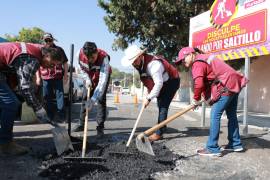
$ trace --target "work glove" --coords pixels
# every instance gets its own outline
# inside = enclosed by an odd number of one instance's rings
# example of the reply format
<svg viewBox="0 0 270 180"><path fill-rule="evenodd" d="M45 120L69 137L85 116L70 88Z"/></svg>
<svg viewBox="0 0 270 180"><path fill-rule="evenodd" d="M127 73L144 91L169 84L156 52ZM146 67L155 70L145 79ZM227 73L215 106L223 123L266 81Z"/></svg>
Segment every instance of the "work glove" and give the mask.
<svg viewBox="0 0 270 180"><path fill-rule="evenodd" d="M46 112L44 108L41 108L41 109L35 112L38 119L43 123L48 123L55 127L59 127L59 126L56 122L52 121L51 121Z"/></svg>
<svg viewBox="0 0 270 180"><path fill-rule="evenodd" d="M85 108L88 108L88 110L91 110L93 106L95 103L92 99L89 99L89 100L85 102Z"/></svg>
<svg viewBox="0 0 270 180"><path fill-rule="evenodd" d="M205 100L206 105L211 106L215 103L214 102L210 97L208 100Z"/></svg>
<svg viewBox="0 0 270 180"><path fill-rule="evenodd" d="M38 119L40 121L44 123L48 123L51 122L51 121L48 116L44 108L42 107L41 109L35 112Z"/></svg>
<svg viewBox="0 0 270 180"><path fill-rule="evenodd" d="M88 79L89 80L84 81L85 87L92 87L92 81Z"/></svg>
<svg viewBox="0 0 270 180"><path fill-rule="evenodd" d="M191 103L194 107L193 110L197 110L199 105L201 104L201 102L194 99L193 99Z"/></svg>
<svg viewBox="0 0 270 180"><path fill-rule="evenodd" d="M150 104L151 100L152 99L147 98L145 99L144 100L143 104L145 108Z"/></svg>

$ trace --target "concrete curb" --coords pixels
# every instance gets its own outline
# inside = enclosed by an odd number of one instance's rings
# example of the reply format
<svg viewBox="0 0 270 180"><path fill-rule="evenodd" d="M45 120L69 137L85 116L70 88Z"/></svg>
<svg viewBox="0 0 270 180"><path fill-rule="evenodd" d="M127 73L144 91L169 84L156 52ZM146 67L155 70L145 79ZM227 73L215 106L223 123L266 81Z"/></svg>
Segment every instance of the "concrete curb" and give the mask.
<svg viewBox="0 0 270 180"><path fill-rule="evenodd" d="M173 101L175 100L173 100L170 105L171 107L184 109L185 108L190 104L186 102ZM261 127L253 125L248 125L248 129L249 128L255 129L263 131L269 131L270 133L270 128L266 127ZM200 122L200 119L197 119L188 114L184 114L183 116L187 121L191 121L195 122L196 121ZM210 107L206 107L206 113L205 111L206 119L210 117L211 108ZM192 111L195 113L199 116L201 116L201 107L199 107L198 110ZM221 118L223 120L227 119L227 117L223 114ZM239 123L240 127L244 127L244 125L240 124ZM142 97L139 96L139 100L142 100ZM156 99L152 101L156 103Z"/></svg>

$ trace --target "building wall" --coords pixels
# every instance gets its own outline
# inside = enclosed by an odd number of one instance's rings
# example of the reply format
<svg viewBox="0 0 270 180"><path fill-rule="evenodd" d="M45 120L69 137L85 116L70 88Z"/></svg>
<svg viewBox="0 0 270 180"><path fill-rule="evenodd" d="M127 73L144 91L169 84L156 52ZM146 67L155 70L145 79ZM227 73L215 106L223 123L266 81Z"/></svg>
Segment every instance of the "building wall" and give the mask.
<svg viewBox="0 0 270 180"><path fill-rule="evenodd" d="M248 102L248 107L249 111L256 112L260 112L270 114L270 55L266 56L263 56L256 59L252 61L250 68L250 76Z"/></svg>

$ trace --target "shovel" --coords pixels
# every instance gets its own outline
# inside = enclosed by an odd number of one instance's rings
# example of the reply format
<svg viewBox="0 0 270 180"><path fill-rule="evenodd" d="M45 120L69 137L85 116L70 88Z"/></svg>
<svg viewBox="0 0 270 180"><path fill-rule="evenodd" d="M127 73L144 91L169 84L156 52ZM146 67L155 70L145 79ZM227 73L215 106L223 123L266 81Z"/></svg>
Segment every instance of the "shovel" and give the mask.
<svg viewBox="0 0 270 180"><path fill-rule="evenodd" d="M89 109L90 108L86 107L86 111L84 127L83 140L82 150L82 154L81 157L64 157L65 160L74 161L107 161L104 158L100 157L85 157L86 149L87 139L88 123ZM91 89L90 85L87 89L87 101L89 100Z"/></svg>
<svg viewBox="0 0 270 180"><path fill-rule="evenodd" d="M141 118L141 116L145 108L145 107L142 103L142 106L139 114L133 128L128 140L127 144L126 145L125 152L109 152L110 155L132 155L135 153L128 153L127 151L133 137L138 124Z"/></svg>
<svg viewBox="0 0 270 180"><path fill-rule="evenodd" d="M65 128L60 126L56 123L52 121L48 122L54 127L52 130L53 138L54 142L57 152L58 155L60 155L64 152L68 150L70 150L74 151L74 149L67 131Z"/></svg>
<svg viewBox="0 0 270 180"><path fill-rule="evenodd" d="M198 105L191 105L182 111L178 112L175 114L169 117L165 120L151 128L142 133L139 134L136 139L136 145L138 150L142 152L146 153L150 155L155 156L155 155L152 148L151 144L148 138L149 134L150 135L157 130L163 127L169 123L174 120L178 117L184 114L192 109L193 109Z"/></svg>

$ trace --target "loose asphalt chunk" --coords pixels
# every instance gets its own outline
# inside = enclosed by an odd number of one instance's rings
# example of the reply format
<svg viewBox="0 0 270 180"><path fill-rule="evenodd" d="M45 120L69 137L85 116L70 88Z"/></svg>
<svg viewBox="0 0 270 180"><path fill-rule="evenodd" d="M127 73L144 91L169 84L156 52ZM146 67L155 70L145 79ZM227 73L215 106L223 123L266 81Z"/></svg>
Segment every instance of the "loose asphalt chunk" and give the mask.
<svg viewBox="0 0 270 180"><path fill-rule="evenodd" d="M123 179L152 179L151 174L168 170L173 170L175 166L175 162L181 158L180 156L175 154L169 150L166 146L160 143L153 143L153 149L157 156L151 156L138 151L133 143L128 150L132 155L121 154L116 156L109 153L112 152L125 152L125 140L120 142L109 142L101 144L88 144L89 150L91 147L91 150L87 152L86 157L102 157L106 159L106 162L83 161L74 161L72 162L64 160L63 156L67 156L80 157L81 155L79 147L75 152L67 153L60 157L53 155L50 156L46 155L39 169L40 169L39 176L44 177L55 180L62 179Z"/></svg>

